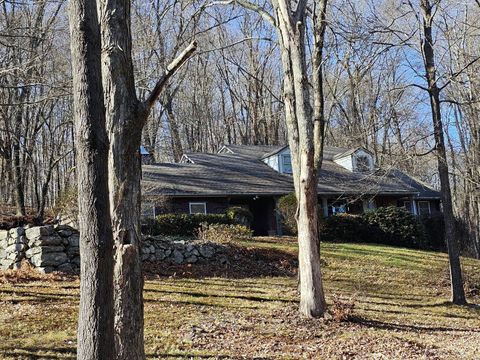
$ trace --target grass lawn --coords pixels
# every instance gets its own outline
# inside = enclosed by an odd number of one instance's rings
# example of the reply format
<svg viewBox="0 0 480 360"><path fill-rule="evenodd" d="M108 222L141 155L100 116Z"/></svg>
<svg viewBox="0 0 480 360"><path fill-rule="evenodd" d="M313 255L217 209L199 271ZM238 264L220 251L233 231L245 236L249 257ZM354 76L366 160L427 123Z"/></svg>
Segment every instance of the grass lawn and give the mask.
<svg viewBox="0 0 480 360"><path fill-rule="evenodd" d="M339 300L355 303L350 321L316 320L301 320L297 314L296 276L287 266L283 274L273 276L252 270L242 271L242 264L232 264L214 269L200 266L162 269L162 275L148 275L145 285L145 334L146 350L149 359L399 359L480 359L480 310L479 306L457 307L447 303L449 293L446 255L384 246L349 244L322 244L324 283L329 304ZM75 359L77 310L78 304L78 279L51 280L47 278L36 281L6 282L0 284L0 359ZM254 242L240 244L263 261L268 261L268 254L272 252L272 261L283 267L283 259L295 259L296 245L292 238L256 238ZM480 261L462 259L470 302L478 304L480 300Z"/></svg>

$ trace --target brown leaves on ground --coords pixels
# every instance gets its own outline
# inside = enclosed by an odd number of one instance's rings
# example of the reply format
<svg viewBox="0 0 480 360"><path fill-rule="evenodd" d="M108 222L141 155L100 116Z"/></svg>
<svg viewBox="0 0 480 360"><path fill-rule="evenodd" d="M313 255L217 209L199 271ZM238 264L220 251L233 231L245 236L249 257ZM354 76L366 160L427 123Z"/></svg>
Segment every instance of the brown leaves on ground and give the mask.
<svg viewBox="0 0 480 360"><path fill-rule="evenodd" d="M184 331L189 334L190 346L201 349L209 353L238 354L224 357L230 359L413 359L436 359L455 358L455 354L432 345L427 345L412 338L408 331L394 331L391 335L386 331L380 330L371 325L349 322L338 322L321 319L303 319L299 317L296 304L289 304L268 314L257 313L250 316L235 317L229 314L224 314L216 318L210 318L202 326L190 327ZM478 335L471 340L480 339ZM429 335L436 336L433 331Z"/></svg>
<svg viewBox="0 0 480 360"><path fill-rule="evenodd" d="M335 293L332 298L333 303L330 308L329 312L332 316L334 321L339 322L345 322L349 321L353 319L353 314L355 306L356 297L354 295L346 299L345 299Z"/></svg>
<svg viewBox="0 0 480 360"><path fill-rule="evenodd" d="M229 250L214 263L185 266L156 265L151 268L145 283L145 344L148 359L408 359L480 359L480 310L478 306L460 307L448 303L449 284L443 280L448 259L445 254L374 245L350 244L322 244L324 285L329 309L328 317L321 319L304 319L299 316L296 268L296 244L284 238L257 238ZM74 359L78 302L78 281L34 281L0 284L0 358L13 359L45 358ZM478 269L480 262L470 259L462 259L468 287L474 290L479 282ZM479 296L469 298L471 303L479 303ZM29 275L18 278L28 281Z"/></svg>
<svg viewBox="0 0 480 360"><path fill-rule="evenodd" d="M17 216L15 208L4 204L0 204L0 230L6 230L17 227L21 226L30 225L37 226L45 224L50 224L55 223L55 220L53 214L48 212L48 210L43 219L41 222L36 216L36 211L32 208L27 208L26 210L27 214L24 216Z"/></svg>
<svg viewBox="0 0 480 360"><path fill-rule="evenodd" d="M64 281L69 279L70 277L60 273L56 273L44 274L35 269L29 264L25 261L23 261L20 268L16 269L0 270L0 284L5 283L14 284L21 283L25 283L35 281L49 282L60 281Z"/></svg>

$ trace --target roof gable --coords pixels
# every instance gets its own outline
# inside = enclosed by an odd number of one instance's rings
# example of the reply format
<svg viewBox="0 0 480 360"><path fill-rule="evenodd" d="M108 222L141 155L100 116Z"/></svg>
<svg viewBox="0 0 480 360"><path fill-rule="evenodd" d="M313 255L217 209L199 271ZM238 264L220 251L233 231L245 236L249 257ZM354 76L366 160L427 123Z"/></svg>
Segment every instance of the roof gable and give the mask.
<svg viewBox="0 0 480 360"><path fill-rule="evenodd" d="M372 156L374 155L372 152L367 149L363 147L355 147L357 148L353 148L341 153L339 153L333 156L333 160L336 160L344 158L350 156L352 156L357 153L361 151L365 152Z"/></svg>

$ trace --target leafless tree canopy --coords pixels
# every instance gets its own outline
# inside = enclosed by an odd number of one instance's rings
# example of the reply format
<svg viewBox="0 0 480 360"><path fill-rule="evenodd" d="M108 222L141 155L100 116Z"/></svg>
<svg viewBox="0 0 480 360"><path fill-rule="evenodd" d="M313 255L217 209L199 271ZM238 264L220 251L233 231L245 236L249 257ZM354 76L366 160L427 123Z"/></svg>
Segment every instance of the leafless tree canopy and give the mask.
<svg viewBox="0 0 480 360"><path fill-rule="evenodd" d="M168 64L195 38L198 42L197 53L168 84L153 107L142 135L142 142L158 161L176 161L184 151L215 151L223 144L282 144L287 142L283 78L278 35L269 21L254 11L246 11L238 2L183 0L141 1L133 2L131 10L134 70L138 98L146 98ZM373 151L379 165L403 169L436 186L440 186L435 145L421 44L423 17L420 0L402 1L372 0L331 0L328 5L322 60L326 143L330 145L365 146ZM2 1L0 7L0 200L15 207L20 216L29 208L40 218L54 206L59 196L75 186L75 140L72 125L71 66L65 1L45 0L36 2ZM436 71L454 211L462 220L469 239L465 245L479 257L480 168L479 89L480 78L479 7L476 1L431 0L434 12L432 23ZM315 45L313 22L306 23L305 53L311 54ZM273 5L268 1L251 1L253 5L272 15ZM307 17L313 17L315 1L307 3ZM311 75L314 66L308 65L306 72ZM292 0L291 6L294 10L298 3ZM310 87L315 87L311 76Z"/></svg>

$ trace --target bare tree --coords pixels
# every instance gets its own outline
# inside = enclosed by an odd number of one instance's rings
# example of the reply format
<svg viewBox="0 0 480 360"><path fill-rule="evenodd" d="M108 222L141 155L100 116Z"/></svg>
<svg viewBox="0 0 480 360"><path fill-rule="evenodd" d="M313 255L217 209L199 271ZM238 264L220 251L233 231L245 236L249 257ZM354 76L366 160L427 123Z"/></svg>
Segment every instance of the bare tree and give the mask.
<svg viewBox="0 0 480 360"><path fill-rule="evenodd" d="M288 0L271 0L272 14L265 8L245 0L233 0L222 3L227 4L234 3L259 14L276 29L283 68L283 91L288 140L292 161L294 186L297 199L297 218L299 254L300 302L300 313L307 317L318 317L323 315L326 309L320 262L317 197L318 173L322 158L324 129L322 98L323 94L321 66L322 62L323 40L325 32L325 17L326 1L314 2L312 10L307 0L300 0L294 5ZM313 109L310 100L310 85L308 79L306 44L308 12L313 16L315 45L313 52L315 109Z"/></svg>
<svg viewBox="0 0 480 360"><path fill-rule="evenodd" d="M438 85L433 36L433 24L435 13L435 6L441 1L432 2L429 0L420 0L420 7L423 19L422 50L428 87L427 89L430 100L435 142L435 148L438 160L438 169L440 180L442 203L445 222L445 236L449 257L451 285L451 296L453 304L466 304L466 299L463 283L458 242L456 235L455 222L450 184L449 169L444 133L444 128L442 119L440 95L441 89Z"/></svg>
<svg viewBox="0 0 480 360"><path fill-rule="evenodd" d="M24 216L27 208L35 207L40 222L46 207L54 204L56 193L72 178L66 174L63 165L73 158L72 146L64 146L72 140L70 82L68 64L69 59L58 55L64 53L69 44L61 41L63 28L61 12L64 2L47 0L33 3L14 2L0 9L0 52L1 62L0 71L2 75L0 81L0 142L2 150L0 154L0 165L5 176L1 179L4 183L0 190L0 194L4 201L16 204L17 215ZM52 185L53 177L61 180Z"/></svg>
<svg viewBox="0 0 480 360"><path fill-rule="evenodd" d="M141 173L141 160L139 154L142 131L150 111L168 80L186 61L196 49L196 43L192 42L166 69L145 101L138 100L136 92L132 56L132 41L130 27L130 0L111 0L100 4L100 21L102 41L102 74L107 127L109 131L109 190L115 253L114 277L115 347L117 359L145 359L143 332L143 280L140 257L141 239L140 225L141 201L140 181Z"/></svg>
<svg viewBox="0 0 480 360"><path fill-rule="evenodd" d="M81 266L80 287L80 302L78 332L78 346L77 355L78 359L114 359L113 294L113 241L109 207L108 184L108 141L106 129L101 76L101 60L100 31L95 0L71 0L70 5L70 22L75 118L77 155L78 159L77 166Z"/></svg>

